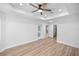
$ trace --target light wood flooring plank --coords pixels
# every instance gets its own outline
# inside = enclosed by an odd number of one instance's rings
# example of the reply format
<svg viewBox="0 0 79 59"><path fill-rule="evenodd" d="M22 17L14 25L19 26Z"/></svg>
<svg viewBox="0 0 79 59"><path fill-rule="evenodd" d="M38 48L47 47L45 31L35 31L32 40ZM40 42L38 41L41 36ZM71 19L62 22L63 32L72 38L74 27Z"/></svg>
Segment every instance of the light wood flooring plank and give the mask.
<svg viewBox="0 0 79 59"><path fill-rule="evenodd" d="M59 43L57 43L55 39L49 38L45 38L47 39L41 39L34 42L33 42L19 46L11 48L6 50L1 53L0 54L0 55L5 56L79 56L79 48L76 48L69 46Z"/></svg>

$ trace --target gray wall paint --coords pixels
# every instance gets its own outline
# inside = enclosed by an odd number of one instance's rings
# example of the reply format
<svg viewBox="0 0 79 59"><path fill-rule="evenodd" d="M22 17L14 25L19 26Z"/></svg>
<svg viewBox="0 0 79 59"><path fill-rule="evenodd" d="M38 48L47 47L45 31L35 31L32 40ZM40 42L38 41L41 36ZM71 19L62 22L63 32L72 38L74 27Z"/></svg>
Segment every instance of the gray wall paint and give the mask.
<svg viewBox="0 0 79 59"><path fill-rule="evenodd" d="M67 10L69 13L69 15L57 18L53 19L53 22L51 23L55 24L53 23L57 24L57 41L61 43L62 43L75 47L79 48L79 11L78 13L79 7L79 3L75 4L66 4ZM52 20L52 19L51 18L51 20Z"/></svg>
<svg viewBox="0 0 79 59"><path fill-rule="evenodd" d="M6 16L5 18L5 13L1 11L0 12L0 49L2 52L5 47L5 33L6 27L5 23L6 19L5 21Z"/></svg>
<svg viewBox="0 0 79 59"><path fill-rule="evenodd" d="M42 21L31 17L27 16L26 17L20 14L12 12L13 13L9 13L5 15L7 17L2 18L4 17L0 16L0 21L0 22L4 22L0 24L0 30L0 32L3 34L0 34L0 51L2 51L8 48L9 48L19 45L27 43L38 40L38 35L37 37L38 30L38 26L37 28L38 24L42 24L44 27L45 22ZM43 34L41 38L44 38L45 37L44 33L44 29L42 29L43 33L40 34ZM3 19L7 22L1 21L2 20L3 20ZM1 29L2 29L6 29L3 31ZM2 24L4 25L1 25Z"/></svg>
<svg viewBox="0 0 79 59"><path fill-rule="evenodd" d="M15 22L7 21L6 28L6 46L7 44L6 48L9 48L17 45L26 43L34 41L38 39L37 34L37 25L35 24L31 24L23 23Z"/></svg>
<svg viewBox="0 0 79 59"><path fill-rule="evenodd" d="M79 14L72 14L74 15L65 16L58 19L55 19L53 23L56 23L57 25L57 41L61 43L62 43L75 47L79 48Z"/></svg>
<svg viewBox="0 0 79 59"><path fill-rule="evenodd" d="M78 27L79 23L67 23L65 24L58 24L58 30L57 35L58 33L57 37L57 41L61 43L62 43L75 47L79 48L79 25Z"/></svg>
<svg viewBox="0 0 79 59"><path fill-rule="evenodd" d="M1 17L0 17L0 50L2 49L2 46L1 45L3 44L1 43ZM0 15L1 16L1 15Z"/></svg>

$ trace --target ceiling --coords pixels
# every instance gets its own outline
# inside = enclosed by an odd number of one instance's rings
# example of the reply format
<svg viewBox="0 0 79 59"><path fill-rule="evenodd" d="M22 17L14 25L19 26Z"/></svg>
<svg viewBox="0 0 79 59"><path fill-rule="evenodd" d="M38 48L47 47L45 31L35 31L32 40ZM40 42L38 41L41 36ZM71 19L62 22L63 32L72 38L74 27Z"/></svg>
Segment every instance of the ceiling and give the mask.
<svg viewBox="0 0 79 59"><path fill-rule="evenodd" d="M42 20L52 20L56 18L63 17L63 16L72 15L72 14L79 14L78 10L79 11L79 3L48 3L46 4L45 8L52 9L52 10L54 13L46 12L44 13L44 15L40 15L40 13L39 12L32 13L32 11L36 9L29 5L29 3L22 3L22 5L20 5L21 3L0 3L0 10L2 10L2 11L6 11L7 13L16 12L22 15L25 15L26 16L26 15L30 17L34 17L34 18L37 18ZM35 3L36 6L38 3L37 4ZM33 3L34 4L34 3Z"/></svg>
<svg viewBox="0 0 79 59"><path fill-rule="evenodd" d="M35 12L33 13L31 12L37 8L35 8L29 5L29 3L10 3L9 5L14 8L17 9L18 9L25 12L35 16L36 17L37 17L43 20L47 20L51 19L62 16L68 15L68 11L64 3L47 3L45 7L45 8L50 9L55 13L46 12L45 11L43 15L39 15L41 14L39 12ZM32 4L37 5L39 3L34 3Z"/></svg>

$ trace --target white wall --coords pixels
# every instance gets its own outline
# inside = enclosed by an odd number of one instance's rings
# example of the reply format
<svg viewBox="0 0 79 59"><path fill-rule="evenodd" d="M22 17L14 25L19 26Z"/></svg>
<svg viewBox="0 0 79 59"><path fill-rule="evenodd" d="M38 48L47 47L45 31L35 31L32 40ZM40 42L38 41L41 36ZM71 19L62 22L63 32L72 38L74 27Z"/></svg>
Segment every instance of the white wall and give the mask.
<svg viewBox="0 0 79 59"><path fill-rule="evenodd" d="M33 18L29 16L25 16L24 14L24 16L18 13L15 13L14 12L4 15L7 17L3 18L7 21L4 22L4 20L2 24L6 23L5 24L4 26L3 24L1 28L1 20L2 20L0 17L0 51L2 51L8 48L15 47L15 46L27 43L38 40L38 34L37 36L38 32L38 24L42 23L40 24L44 25L46 23L38 19ZM43 36L42 34L42 38L44 38L44 32L42 32ZM1 29L5 29L2 33L2 30ZM41 30L44 31L44 29Z"/></svg>
<svg viewBox="0 0 79 59"><path fill-rule="evenodd" d="M16 18L16 16L12 16L8 15L6 21L6 45L7 43L6 48L14 47L14 46L26 43L31 42L37 40L38 40L38 36L37 35L38 31L38 27L37 27L40 22L41 21L36 21L35 19L35 22L33 18L30 20L31 19L27 17L25 18L21 18L18 14ZM30 21L28 21L29 19ZM38 22L38 23L37 24L37 22ZM44 35L43 34L43 36L44 36Z"/></svg>
<svg viewBox="0 0 79 59"><path fill-rule="evenodd" d="M58 30L57 35L58 33L57 37L57 41L61 43L62 43L75 47L79 48L79 25L78 27L79 23L68 23L66 24L58 24Z"/></svg>
<svg viewBox="0 0 79 59"><path fill-rule="evenodd" d="M1 46L1 16L0 19L0 51L2 49Z"/></svg>
<svg viewBox="0 0 79 59"><path fill-rule="evenodd" d="M5 13L1 11L0 12L0 51L4 51L3 50L5 47L5 39L4 41L5 37Z"/></svg>
<svg viewBox="0 0 79 59"><path fill-rule="evenodd" d="M79 14L75 14L73 15L69 15L64 17L58 18L60 19L55 19L53 23L56 23L57 25L57 41L61 43L62 43L75 47L79 48Z"/></svg>
<svg viewBox="0 0 79 59"><path fill-rule="evenodd" d="M38 39L37 36L37 25L33 24L21 23L17 22L13 22L9 21L11 22L7 21L6 30L6 44L7 44L6 48L12 47L17 45L26 43L34 41Z"/></svg>
<svg viewBox="0 0 79 59"><path fill-rule="evenodd" d="M76 4L73 3L69 4L65 4L66 7L69 14L69 15L57 18L53 19L53 23L57 24L57 41L61 43L62 43L75 47L79 48L79 4Z"/></svg>

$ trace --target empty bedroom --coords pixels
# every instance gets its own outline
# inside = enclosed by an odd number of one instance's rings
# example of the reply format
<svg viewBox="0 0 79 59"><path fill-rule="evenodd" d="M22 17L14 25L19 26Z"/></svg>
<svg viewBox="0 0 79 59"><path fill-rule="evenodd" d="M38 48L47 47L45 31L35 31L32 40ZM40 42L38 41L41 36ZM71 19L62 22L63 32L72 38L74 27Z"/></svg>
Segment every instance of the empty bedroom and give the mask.
<svg viewBox="0 0 79 59"><path fill-rule="evenodd" d="M79 3L0 3L0 56L79 56Z"/></svg>

